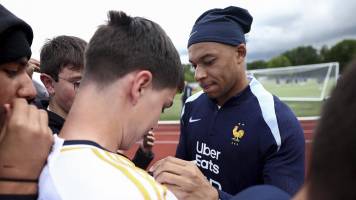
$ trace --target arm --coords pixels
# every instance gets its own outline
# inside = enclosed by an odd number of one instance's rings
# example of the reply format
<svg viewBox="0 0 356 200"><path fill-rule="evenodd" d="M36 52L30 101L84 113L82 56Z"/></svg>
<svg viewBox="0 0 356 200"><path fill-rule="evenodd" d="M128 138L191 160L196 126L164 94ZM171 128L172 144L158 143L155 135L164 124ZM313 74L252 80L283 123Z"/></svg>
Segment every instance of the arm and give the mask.
<svg viewBox="0 0 356 200"><path fill-rule="evenodd" d="M0 194L21 195L29 195L29 196L37 194L37 181L53 142L52 134L48 126L48 120L46 112L42 110L39 110L32 105L28 105L25 99L15 99L10 105L6 104L2 110L2 118L0 140Z"/></svg>
<svg viewBox="0 0 356 200"><path fill-rule="evenodd" d="M205 193L205 190L209 190L213 189L217 191L219 196L215 198L217 199L224 200L232 199L232 195L222 191L214 188L207 180L205 176L200 172L199 168L195 165L194 165L193 169L190 170L193 170L187 173L194 174L197 169L200 173L202 177L196 178L192 178L191 182L192 181L199 181L204 182L206 181L210 187L210 189L207 188L202 190L198 188L193 192L191 193L199 193L197 194L198 196L200 192ZM176 157L185 160L192 160L186 150L185 145L186 140L185 135L186 131L185 130L184 125L181 121L181 131L180 138L176 152ZM184 195L191 196L195 196L191 194L190 194L189 190L184 193L181 191L184 194L175 194L176 196L180 195L181 196L186 196ZM188 177L184 177L182 178L189 179L189 177ZM196 175L190 175L189 176L193 177ZM209 194L209 192L206 193ZM177 172L172 172L175 173Z"/></svg>
<svg viewBox="0 0 356 200"><path fill-rule="evenodd" d="M201 172L194 162L182 160L174 157L168 157L155 163L150 169L153 174L154 178L160 183L165 185L169 190L173 192L175 196L179 199L190 200L196 199L213 200L218 200L219 198L218 191L210 184L206 178Z"/></svg>
<svg viewBox="0 0 356 200"><path fill-rule="evenodd" d="M27 72L30 76L31 78L33 73L34 72L40 72L40 62L37 60L33 58L31 58L28 62L29 67L27 68Z"/></svg>
<svg viewBox="0 0 356 200"><path fill-rule="evenodd" d="M142 168L140 169L145 169L149 166L150 162L154 159L154 154L152 151L152 147L153 149L155 139L153 131L149 131L145 136L144 134L143 142L138 149L132 161L136 166Z"/></svg>
<svg viewBox="0 0 356 200"><path fill-rule="evenodd" d="M304 181L304 175L305 143L303 131L297 119L293 116L289 116L283 115L278 120L278 124L282 137L281 148L277 151L276 146L272 152L265 156L265 165L263 171L264 183L274 185L282 189L292 195L296 193L303 183Z"/></svg>

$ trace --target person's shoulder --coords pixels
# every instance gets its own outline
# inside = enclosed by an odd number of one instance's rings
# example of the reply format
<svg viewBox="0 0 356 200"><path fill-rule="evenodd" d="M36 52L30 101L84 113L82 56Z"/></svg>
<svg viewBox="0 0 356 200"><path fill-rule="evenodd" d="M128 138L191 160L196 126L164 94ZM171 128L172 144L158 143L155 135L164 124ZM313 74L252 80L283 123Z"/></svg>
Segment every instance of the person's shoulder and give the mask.
<svg viewBox="0 0 356 200"><path fill-rule="evenodd" d="M290 114L291 114L295 115L294 114L290 107L278 97L274 95L273 96L273 97L275 104L276 109L279 109Z"/></svg>
<svg viewBox="0 0 356 200"><path fill-rule="evenodd" d="M300 124L295 114L291 108L284 102L279 99L278 97L274 96L275 108L275 110L279 124L289 124L289 126L293 125L294 126L300 127Z"/></svg>
<svg viewBox="0 0 356 200"><path fill-rule="evenodd" d="M162 199L166 194L168 189L154 181L152 177L144 171L134 166L134 164L128 159L120 155L106 151L105 150L88 145L69 145L61 148L60 153L56 160L56 162L50 163L51 166L49 170L54 188L60 188L61 196L72 195L73 190L80 191L87 191L82 198L87 197L90 199L110 199L117 198L122 196L122 191L125 191L125 196L129 199L139 199L143 196L151 197L159 195ZM93 192L89 188L97 188ZM119 190L116 188L122 188Z"/></svg>
<svg viewBox="0 0 356 200"><path fill-rule="evenodd" d="M32 102L32 104L36 106L38 109L42 109L46 110L49 104L49 100L41 99L36 97Z"/></svg>
<svg viewBox="0 0 356 200"><path fill-rule="evenodd" d="M197 101L198 100L202 100L203 95L204 97L204 92L202 91L200 91L196 93L187 98L186 103L192 103Z"/></svg>
<svg viewBox="0 0 356 200"><path fill-rule="evenodd" d="M272 121L275 115L275 100L273 95L263 87L263 85L254 78L251 78L249 85L249 87L245 89L245 95L249 97L249 98L253 97L256 101L247 101L250 103L254 102L253 103L259 107L259 109L263 115L269 118L273 117L271 118Z"/></svg>
<svg viewBox="0 0 356 200"><path fill-rule="evenodd" d="M200 108L201 106L205 106L206 104L209 100L207 96L203 91L200 91L192 95L188 98L187 99L184 104L181 115L182 117L184 116L191 115L188 113L190 113L194 110L201 110Z"/></svg>
<svg viewBox="0 0 356 200"><path fill-rule="evenodd" d="M278 97L272 94L264 88L262 84L256 79L255 78L251 78L250 84L249 84L252 94L257 98L259 106L264 117L267 123L271 122L275 123L276 119L278 120L278 124L283 123L292 123L298 125L298 121L294 113L293 112L286 103L282 102Z"/></svg>
<svg viewBox="0 0 356 200"><path fill-rule="evenodd" d="M289 200L292 198L289 194L282 190L274 186L270 185L259 185L255 186L252 186L242 191L230 199L233 200L247 200L245 199L252 200Z"/></svg>
<svg viewBox="0 0 356 200"><path fill-rule="evenodd" d="M48 115L48 125L51 130L52 130L53 134L59 134L59 133L63 126L65 121L66 120L57 114L49 110L46 110Z"/></svg>

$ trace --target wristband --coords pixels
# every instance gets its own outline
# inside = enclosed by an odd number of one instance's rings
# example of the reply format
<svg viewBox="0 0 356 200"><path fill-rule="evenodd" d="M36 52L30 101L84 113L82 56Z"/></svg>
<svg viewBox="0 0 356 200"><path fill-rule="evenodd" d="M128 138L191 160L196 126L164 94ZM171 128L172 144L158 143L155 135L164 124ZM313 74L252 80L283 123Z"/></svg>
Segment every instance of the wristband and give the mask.
<svg viewBox="0 0 356 200"><path fill-rule="evenodd" d="M38 181L38 179L26 179L16 178L0 177L0 181L5 182L20 182L33 183L37 183Z"/></svg>

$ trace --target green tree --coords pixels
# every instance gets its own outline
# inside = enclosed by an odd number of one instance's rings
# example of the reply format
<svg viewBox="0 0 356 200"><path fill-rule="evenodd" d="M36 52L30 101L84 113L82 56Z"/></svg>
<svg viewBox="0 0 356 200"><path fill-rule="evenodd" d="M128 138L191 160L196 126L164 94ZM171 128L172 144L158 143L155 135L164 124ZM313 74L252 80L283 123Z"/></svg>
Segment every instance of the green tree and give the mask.
<svg viewBox="0 0 356 200"><path fill-rule="evenodd" d="M286 56L290 61L291 63L291 65L301 65L318 63L320 62L320 58L317 50L311 46L302 46L295 48L284 53L282 55Z"/></svg>
<svg viewBox="0 0 356 200"><path fill-rule="evenodd" d="M340 71L343 71L346 66L356 55L356 40L348 39L347 39L338 43L331 47L329 51L326 53L325 58L325 62L339 62L340 66Z"/></svg>
<svg viewBox="0 0 356 200"><path fill-rule="evenodd" d="M291 62L287 56L283 55L278 55L280 56L275 57L268 61L267 66L268 68L283 67L287 66L291 66Z"/></svg>
<svg viewBox="0 0 356 200"><path fill-rule="evenodd" d="M263 60L258 60L254 61L247 63L247 69L250 70L259 69L266 68L267 66L267 62Z"/></svg>
<svg viewBox="0 0 356 200"><path fill-rule="evenodd" d="M195 82L194 75L194 71L191 66L190 64L183 64L184 72L184 80L188 82Z"/></svg>
<svg viewBox="0 0 356 200"><path fill-rule="evenodd" d="M327 61L327 57L328 55L330 50L329 49L327 45L323 45L321 49L320 48L320 52L319 54L321 62L328 62L330 61Z"/></svg>

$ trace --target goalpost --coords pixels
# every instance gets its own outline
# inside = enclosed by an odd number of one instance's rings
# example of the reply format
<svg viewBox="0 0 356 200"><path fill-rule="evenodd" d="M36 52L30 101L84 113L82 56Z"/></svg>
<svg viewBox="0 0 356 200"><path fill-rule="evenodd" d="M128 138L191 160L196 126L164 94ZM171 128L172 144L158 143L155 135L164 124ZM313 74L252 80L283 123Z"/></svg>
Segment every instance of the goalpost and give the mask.
<svg viewBox="0 0 356 200"><path fill-rule="evenodd" d="M332 89L335 85L337 81L339 73L339 63L335 62L330 63L325 63L308 65L294 66L275 68L270 68L254 70L249 70L248 73L253 75L256 79L260 81L265 88L273 94L279 97L283 101L284 101L298 114L300 108L305 107L306 112L299 114L306 116L315 115L319 115L320 108L313 114L306 110L316 106L320 106L323 101L329 96ZM305 113L311 113L309 114L303 114Z"/></svg>

